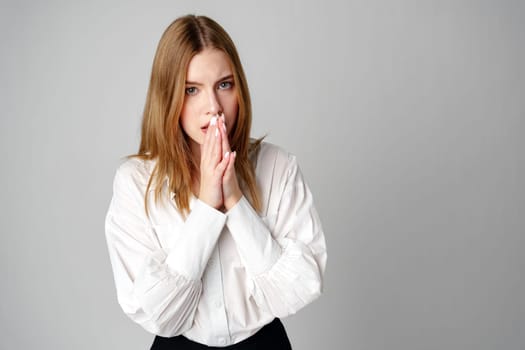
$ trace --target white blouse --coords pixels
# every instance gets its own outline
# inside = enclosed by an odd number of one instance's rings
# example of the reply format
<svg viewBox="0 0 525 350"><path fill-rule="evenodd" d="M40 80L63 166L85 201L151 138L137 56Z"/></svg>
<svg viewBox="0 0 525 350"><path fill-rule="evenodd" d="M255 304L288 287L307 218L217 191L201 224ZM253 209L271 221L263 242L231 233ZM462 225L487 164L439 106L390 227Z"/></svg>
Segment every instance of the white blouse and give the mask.
<svg viewBox="0 0 525 350"><path fill-rule="evenodd" d="M262 143L256 159L256 176L262 199L262 215L257 214L245 197L226 213L216 210L193 196L190 201L190 212L185 220L177 209L175 201L168 196L167 179L162 194L168 199L155 203L152 187L149 192L149 218L144 211L144 195L155 162L132 158L127 160L117 170L114 181L113 195L105 222L106 236L119 304L127 315L149 332L166 337L182 334L191 340L211 346L225 346L237 343L249 337L275 318L293 314L320 295L327 256L324 234L308 187L304 180L294 156L269 143Z"/></svg>

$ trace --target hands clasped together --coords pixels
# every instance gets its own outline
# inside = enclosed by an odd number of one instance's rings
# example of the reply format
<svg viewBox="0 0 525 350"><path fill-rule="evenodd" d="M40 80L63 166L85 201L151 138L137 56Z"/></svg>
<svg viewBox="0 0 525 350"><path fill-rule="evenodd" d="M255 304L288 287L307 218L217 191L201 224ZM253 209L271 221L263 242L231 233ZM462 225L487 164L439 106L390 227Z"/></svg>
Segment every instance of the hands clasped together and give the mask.
<svg viewBox="0 0 525 350"><path fill-rule="evenodd" d="M234 165L236 157L236 152L231 152L224 115L223 113L220 117L214 116L211 119L201 147L200 172L199 199L211 206L217 209L222 209L229 210L239 201L242 196L242 192L238 183Z"/></svg>

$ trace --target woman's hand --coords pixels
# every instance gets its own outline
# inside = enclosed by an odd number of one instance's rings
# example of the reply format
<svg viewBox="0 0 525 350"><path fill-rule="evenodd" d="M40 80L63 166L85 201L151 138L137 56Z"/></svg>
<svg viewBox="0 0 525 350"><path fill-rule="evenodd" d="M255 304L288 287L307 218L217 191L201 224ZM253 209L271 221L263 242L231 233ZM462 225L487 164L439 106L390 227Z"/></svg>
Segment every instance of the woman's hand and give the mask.
<svg viewBox="0 0 525 350"><path fill-rule="evenodd" d="M222 180L222 191L225 210L229 210L242 198L242 192L238 183L235 168L236 152L231 152L230 146L229 144L227 128L225 124L225 120L223 115L219 120L222 144L223 160L227 162L227 165L224 172Z"/></svg>
<svg viewBox="0 0 525 350"><path fill-rule="evenodd" d="M209 124L201 149L200 172L200 176L199 199L218 210L224 205L223 184L223 177L228 166L229 162L229 157L223 157L223 140L224 131L222 126L224 123L219 121L218 117L212 117Z"/></svg>

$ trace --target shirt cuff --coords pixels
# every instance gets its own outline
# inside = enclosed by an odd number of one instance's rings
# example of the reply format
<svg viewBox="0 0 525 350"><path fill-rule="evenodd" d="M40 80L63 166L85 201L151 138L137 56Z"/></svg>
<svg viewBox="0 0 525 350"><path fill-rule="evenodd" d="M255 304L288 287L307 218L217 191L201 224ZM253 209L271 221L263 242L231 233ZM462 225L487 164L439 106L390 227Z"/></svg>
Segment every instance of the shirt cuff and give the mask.
<svg viewBox="0 0 525 350"><path fill-rule="evenodd" d="M268 270L274 265L281 255L281 247L273 238L270 231L263 221L252 207L248 200L243 196L236 205L227 212L227 219L226 224L236 244L240 255L249 273L254 276L260 275Z"/></svg>
<svg viewBox="0 0 525 350"><path fill-rule="evenodd" d="M178 236L166 259L166 263L171 270L193 280L200 279L206 267L208 261L213 251L224 226L227 218L225 214L197 199L183 226L182 232L176 233Z"/></svg>

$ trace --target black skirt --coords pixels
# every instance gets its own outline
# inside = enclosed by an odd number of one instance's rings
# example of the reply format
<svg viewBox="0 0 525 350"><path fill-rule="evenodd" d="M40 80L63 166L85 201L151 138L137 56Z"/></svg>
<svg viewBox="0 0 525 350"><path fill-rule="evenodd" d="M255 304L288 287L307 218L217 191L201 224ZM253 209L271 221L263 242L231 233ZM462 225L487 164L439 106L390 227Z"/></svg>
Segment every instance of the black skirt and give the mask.
<svg viewBox="0 0 525 350"><path fill-rule="evenodd" d="M156 336L150 350L194 350L211 349L234 350L265 350L269 349L276 350L291 350L291 345L283 325L279 319L275 318L273 321L266 325L257 332L248 338L236 344L224 347L212 347L192 341L181 335L169 338Z"/></svg>

